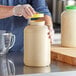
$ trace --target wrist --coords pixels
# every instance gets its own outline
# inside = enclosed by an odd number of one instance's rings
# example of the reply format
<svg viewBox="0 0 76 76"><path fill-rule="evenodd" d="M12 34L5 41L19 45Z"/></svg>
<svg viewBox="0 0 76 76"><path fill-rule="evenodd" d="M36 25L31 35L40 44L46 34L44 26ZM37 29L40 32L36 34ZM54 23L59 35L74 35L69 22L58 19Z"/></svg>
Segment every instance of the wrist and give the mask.
<svg viewBox="0 0 76 76"><path fill-rule="evenodd" d="M13 16L13 10L14 6L8 6L7 11L8 9L8 14L9 16ZM7 14L7 13L6 12L6 14Z"/></svg>
<svg viewBox="0 0 76 76"><path fill-rule="evenodd" d="M21 17L22 16L23 6L21 5L16 5L18 6L14 6L13 10L13 14L14 16L18 16Z"/></svg>

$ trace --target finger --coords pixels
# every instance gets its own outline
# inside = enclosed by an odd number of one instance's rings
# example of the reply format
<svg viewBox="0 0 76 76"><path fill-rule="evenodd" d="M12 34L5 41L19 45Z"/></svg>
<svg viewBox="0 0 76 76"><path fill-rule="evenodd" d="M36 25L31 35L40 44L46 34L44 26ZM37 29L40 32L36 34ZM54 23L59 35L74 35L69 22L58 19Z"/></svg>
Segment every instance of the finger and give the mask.
<svg viewBox="0 0 76 76"><path fill-rule="evenodd" d="M49 42L52 44L52 41Z"/></svg>
<svg viewBox="0 0 76 76"><path fill-rule="evenodd" d="M23 6L26 7L26 6L29 7L29 8L33 14L36 14L36 12L32 6L28 4Z"/></svg>
<svg viewBox="0 0 76 76"><path fill-rule="evenodd" d="M51 36L49 36L49 39L51 39Z"/></svg>
<svg viewBox="0 0 76 76"><path fill-rule="evenodd" d="M48 32L48 35L50 35L50 32Z"/></svg>
<svg viewBox="0 0 76 76"><path fill-rule="evenodd" d="M52 27L48 26L48 29L51 30L51 28Z"/></svg>
<svg viewBox="0 0 76 76"><path fill-rule="evenodd" d="M28 13L24 11L26 10L23 10L23 14L24 18L28 19L29 18L27 14Z"/></svg>
<svg viewBox="0 0 76 76"><path fill-rule="evenodd" d="M48 38L50 39L50 43L52 43L51 37L49 36Z"/></svg>
<svg viewBox="0 0 76 76"><path fill-rule="evenodd" d="M50 35L49 37L50 41L50 43L52 43L52 39Z"/></svg>
<svg viewBox="0 0 76 76"><path fill-rule="evenodd" d="M49 32L48 32L48 37L52 43L51 33Z"/></svg>
<svg viewBox="0 0 76 76"><path fill-rule="evenodd" d="M36 11L30 6L29 8L33 14L36 14Z"/></svg>
<svg viewBox="0 0 76 76"><path fill-rule="evenodd" d="M27 14L27 16L32 17L33 15L33 14L29 8L30 7L28 7L24 8L24 9Z"/></svg>
<svg viewBox="0 0 76 76"><path fill-rule="evenodd" d="M53 39L51 35L50 38L51 43L53 43Z"/></svg>
<svg viewBox="0 0 76 76"><path fill-rule="evenodd" d="M29 19L28 18L26 14L23 14L23 16L25 19Z"/></svg>

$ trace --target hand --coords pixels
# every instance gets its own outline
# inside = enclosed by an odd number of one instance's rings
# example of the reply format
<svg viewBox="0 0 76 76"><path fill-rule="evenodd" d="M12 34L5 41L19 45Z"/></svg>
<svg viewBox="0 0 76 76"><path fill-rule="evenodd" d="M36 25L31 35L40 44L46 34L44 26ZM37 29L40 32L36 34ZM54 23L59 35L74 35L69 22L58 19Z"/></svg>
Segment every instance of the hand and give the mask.
<svg viewBox="0 0 76 76"><path fill-rule="evenodd" d="M23 5L23 16L27 19L31 17L35 14L36 14L36 12L32 7L32 6L28 4L24 4L26 5Z"/></svg>
<svg viewBox="0 0 76 76"><path fill-rule="evenodd" d="M48 26L49 31L48 34L50 39L50 43L52 43L54 38L54 30L52 26Z"/></svg>
<svg viewBox="0 0 76 76"><path fill-rule="evenodd" d="M27 19L30 17L34 16L32 15L36 13L34 9L33 9L31 5L27 4L23 5L18 5L13 8L13 12L14 16L23 16Z"/></svg>

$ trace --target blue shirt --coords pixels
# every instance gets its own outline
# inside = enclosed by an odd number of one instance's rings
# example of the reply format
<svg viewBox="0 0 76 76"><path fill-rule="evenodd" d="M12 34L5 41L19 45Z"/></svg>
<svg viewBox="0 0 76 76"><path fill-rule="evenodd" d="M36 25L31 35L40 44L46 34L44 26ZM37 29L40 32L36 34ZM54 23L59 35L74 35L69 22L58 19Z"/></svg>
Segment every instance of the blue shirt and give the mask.
<svg viewBox="0 0 76 76"><path fill-rule="evenodd" d="M23 17L19 17L13 16L8 18L2 19L0 19L0 30L6 30L7 32L11 32L16 35L16 41L14 47L11 49L9 50L14 51L23 51L23 33L25 26L29 25L28 24L28 20ZM45 0L0 0L0 5L14 6L18 5L19 4L23 5L24 4L28 4L32 5L32 6L37 12L41 12L45 14L50 16L50 12L49 11L46 3Z"/></svg>

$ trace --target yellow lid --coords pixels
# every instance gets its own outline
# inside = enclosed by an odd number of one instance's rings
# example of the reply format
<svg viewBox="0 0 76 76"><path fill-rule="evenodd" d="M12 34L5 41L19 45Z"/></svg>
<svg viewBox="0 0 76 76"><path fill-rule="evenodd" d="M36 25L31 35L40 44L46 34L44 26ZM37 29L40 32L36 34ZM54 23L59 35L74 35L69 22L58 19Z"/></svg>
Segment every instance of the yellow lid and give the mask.
<svg viewBox="0 0 76 76"><path fill-rule="evenodd" d="M35 18L44 17L44 14L39 14L41 13L37 14L39 13L35 14L30 18Z"/></svg>

